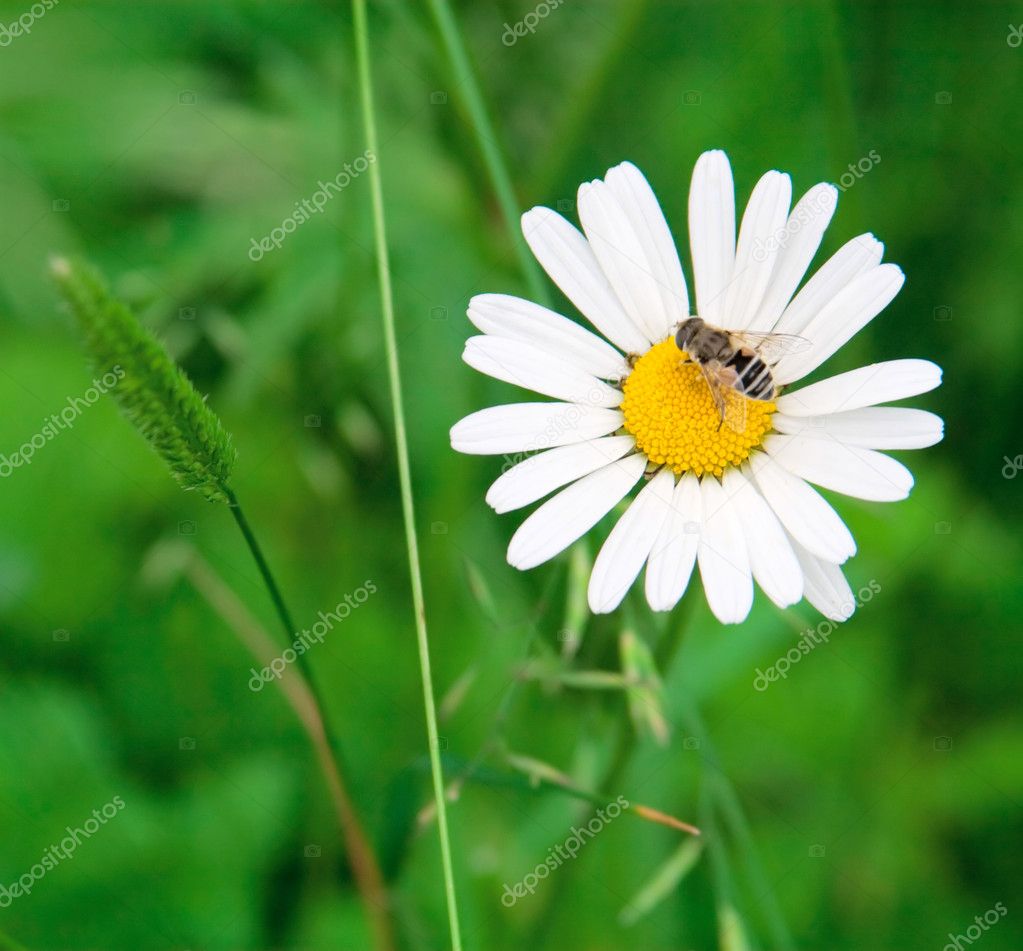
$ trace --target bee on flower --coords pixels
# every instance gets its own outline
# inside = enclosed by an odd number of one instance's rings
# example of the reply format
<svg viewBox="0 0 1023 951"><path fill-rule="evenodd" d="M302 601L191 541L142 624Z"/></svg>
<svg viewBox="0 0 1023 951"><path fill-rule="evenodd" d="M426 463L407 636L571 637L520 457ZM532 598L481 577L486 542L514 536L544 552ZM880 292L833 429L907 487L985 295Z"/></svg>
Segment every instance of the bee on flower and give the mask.
<svg viewBox="0 0 1023 951"><path fill-rule="evenodd" d="M914 483L909 469L881 450L920 449L941 441L943 421L925 410L883 405L929 391L940 384L941 369L925 359L898 359L873 364L794 389L888 305L904 283L901 269L882 260L884 246L869 233L851 239L801 285L837 205L837 189L826 183L815 185L791 208L790 176L771 170L755 185L737 232L731 167L723 151L702 154L694 170L687 208L694 288L692 298L667 221L645 176L629 162L580 187L577 202L582 232L550 208L535 207L521 218L524 237L544 270L595 330L527 300L497 293L473 297L467 315L482 334L467 341L463 359L476 370L553 400L493 406L469 415L451 428L452 448L468 454L529 454L494 481L485 499L500 514L545 500L515 531L508 549L508 562L523 570L545 563L583 536L642 483L597 554L588 586L589 607L598 614L614 610L643 571L645 596L652 610L669 611L678 603L697 568L710 608L722 623L741 623L752 607L754 582L781 608L805 598L832 621L846 619L855 601L840 567L857 549L843 520L814 486L873 502L905 499Z"/></svg>

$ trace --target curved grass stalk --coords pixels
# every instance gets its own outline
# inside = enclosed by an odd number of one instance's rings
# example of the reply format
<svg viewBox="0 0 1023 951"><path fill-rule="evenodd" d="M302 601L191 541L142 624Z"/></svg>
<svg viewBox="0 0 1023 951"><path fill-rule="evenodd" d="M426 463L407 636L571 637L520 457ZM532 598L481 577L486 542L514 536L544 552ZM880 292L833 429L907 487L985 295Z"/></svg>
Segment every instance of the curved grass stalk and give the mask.
<svg viewBox="0 0 1023 951"><path fill-rule="evenodd" d="M421 570L416 532L408 446L395 327L394 309L382 192L379 155L370 66L367 18L365 0L352 0L357 64L366 143L370 152L379 158L368 168L374 224L374 242L377 261L382 321L386 348L390 393L394 416L397 460L412 591L421 679L446 900L452 950L461 951L462 946L448 828L444 784L433 687Z"/></svg>
<svg viewBox="0 0 1023 951"><path fill-rule="evenodd" d="M162 344L109 289L100 274L87 264L54 257L50 265L57 284L81 330L93 365L115 378L116 384L110 384L112 395L126 417L161 458L182 488L198 491L211 502L227 503L258 568L285 632L285 642L289 646L297 630L264 555L229 483L236 456L229 433L181 368L171 358ZM379 951L393 949L386 891L376 858L343 783L341 750L330 729L324 706L304 654L298 654L308 696L315 709L319 732L328 760L327 777L335 802L340 804L341 829L356 885L374 928Z"/></svg>
<svg viewBox="0 0 1023 951"><path fill-rule="evenodd" d="M276 682L308 735L329 792L343 837L348 857L380 951L391 951L395 946L389 911L390 905L386 889L375 854L365 837L339 764L340 754L333 748L323 709L308 675L290 669ZM274 643L236 595L199 554L195 552L185 570L186 576L260 664L269 665L275 656Z"/></svg>

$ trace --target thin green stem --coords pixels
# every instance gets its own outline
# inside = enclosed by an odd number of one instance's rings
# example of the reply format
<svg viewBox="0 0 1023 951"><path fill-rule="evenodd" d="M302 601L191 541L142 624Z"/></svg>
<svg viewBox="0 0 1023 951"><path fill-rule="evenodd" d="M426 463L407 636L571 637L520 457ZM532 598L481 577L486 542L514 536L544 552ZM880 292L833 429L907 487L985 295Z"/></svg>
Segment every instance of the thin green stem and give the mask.
<svg viewBox="0 0 1023 951"><path fill-rule="evenodd" d="M619 731L614 751L598 787L609 792L620 788L631 761L636 745L636 733L626 721ZM663 632L655 648L654 660L662 679L666 679L668 671L681 643L691 609L685 598L672 617L668 629ZM538 916L533 931L534 943L538 943L540 936L548 931L558 910L563 903L561 899L569 883L569 876L566 872L556 879L549 890L550 898ZM627 600L623 608L626 624L636 627L640 619L631 600ZM595 815L594 810L586 818L583 824Z"/></svg>
<svg viewBox="0 0 1023 951"><path fill-rule="evenodd" d="M249 548L270 596L285 633L288 644L296 636L297 630L278 586L267 561L235 494L231 489L225 489L229 502L229 508ZM306 673L304 654L298 656Z"/></svg>
<svg viewBox="0 0 1023 951"><path fill-rule="evenodd" d="M630 49L634 49L633 35L646 13L649 0L630 0L616 5L610 12L614 19L609 25L599 23L591 10L581 6L580 11L598 23L604 36L603 45L593 54L588 72L560 97L563 114L552 123L553 132L548 139L549 146L546 150L542 163L532 177L531 186L534 194L545 195L558 186L570 161L576 156L582 139L601 121L595 114L609 99L608 86L618 74L616 70L622 58Z"/></svg>
<svg viewBox="0 0 1023 951"><path fill-rule="evenodd" d="M378 159L369 166L369 179L374 223L374 235L391 400L394 414L396 448L405 532L410 574L424 707L450 933L452 951L461 951L462 945L447 819L445 791L433 687L421 570L416 532L407 435L398 354L380 169L380 159L373 99L368 32L365 0L352 0L357 64L366 142L369 152Z"/></svg>
<svg viewBox="0 0 1023 951"><path fill-rule="evenodd" d="M317 687L305 654L296 652L301 674L300 680L304 685L312 708L311 731L317 756L324 771L331 796L337 810L339 822L356 884L375 935L376 947L382 951L390 951L395 947L386 886L375 853L363 828L345 780L344 759L341 747L329 724L325 705ZM285 634L285 645L290 647L298 632L272 572L253 531L233 491L224 486L230 510L248 546L273 603Z"/></svg>
<svg viewBox="0 0 1023 951"><path fill-rule="evenodd" d="M762 865L745 812L735 790L720 764L704 723L695 703L689 701L685 707L684 717L688 728L698 737L704 758L706 784L739 846L750 882L758 897L774 944L781 951L793 951L795 944L782 911Z"/></svg>
<svg viewBox="0 0 1023 951"><path fill-rule="evenodd" d="M705 768L700 780L699 809L699 820L704 831L711 870L711 877L718 923L718 933L719 947L724 951L746 947L744 930L739 917L736 902L736 891L726 849L717 827L713 791L713 780Z"/></svg>
<svg viewBox="0 0 1023 951"><path fill-rule="evenodd" d="M504 156L486 106L481 89L454 16L447 0L430 0L429 6L452 70L458 93L463 99L477 144L492 185L502 216L512 240L519 263L533 299L546 305L550 303L549 292L536 261L522 237L520 226L521 212Z"/></svg>
<svg viewBox="0 0 1023 951"><path fill-rule="evenodd" d="M0 948L3 951L28 951L25 947L4 933L0 931Z"/></svg>

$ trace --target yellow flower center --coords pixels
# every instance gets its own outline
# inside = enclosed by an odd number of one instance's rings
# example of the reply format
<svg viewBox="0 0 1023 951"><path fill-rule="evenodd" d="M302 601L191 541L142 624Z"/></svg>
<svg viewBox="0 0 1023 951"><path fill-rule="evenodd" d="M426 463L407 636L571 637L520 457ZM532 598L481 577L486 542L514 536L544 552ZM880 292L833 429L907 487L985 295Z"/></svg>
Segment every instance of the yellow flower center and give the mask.
<svg viewBox="0 0 1023 951"><path fill-rule="evenodd" d="M625 420L625 429L635 437L638 448L655 464L667 464L677 475L690 471L699 476L706 474L722 475L726 467L741 464L772 428L771 417L776 408L773 402L751 400L731 387L720 387L725 403L724 423L713 395L700 369L677 347L673 337L654 346L639 358L623 385L624 397L621 407Z"/></svg>

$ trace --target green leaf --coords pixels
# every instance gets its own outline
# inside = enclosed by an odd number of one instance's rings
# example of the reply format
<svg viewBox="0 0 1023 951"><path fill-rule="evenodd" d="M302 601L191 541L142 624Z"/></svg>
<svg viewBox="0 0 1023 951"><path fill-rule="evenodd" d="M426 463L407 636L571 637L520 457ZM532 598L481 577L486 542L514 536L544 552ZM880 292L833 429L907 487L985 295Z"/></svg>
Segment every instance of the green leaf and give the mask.
<svg viewBox="0 0 1023 951"><path fill-rule="evenodd" d="M624 926L633 925L669 896L695 865L703 850L703 842L699 839L688 839L682 843L633 897L619 914L619 922Z"/></svg>
<svg viewBox="0 0 1023 951"><path fill-rule="evenodd" d="M664 711L662 683L658 674L655 661L645 641L626 628L621 634L619 643L621 663L625 680L628 684L626 695L631 718L638 734L652 737L657 743L663 746L669 742L670 730Z"/></svg>

